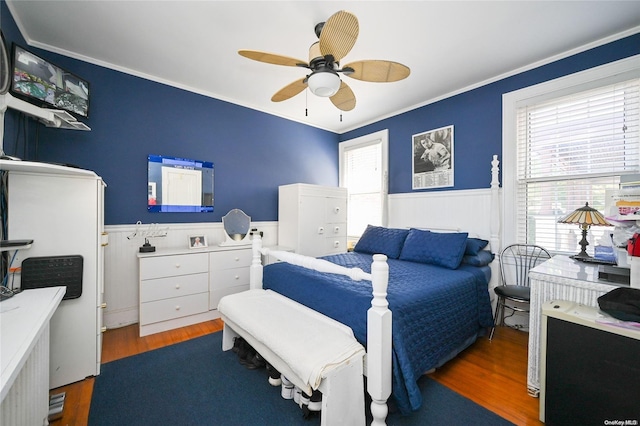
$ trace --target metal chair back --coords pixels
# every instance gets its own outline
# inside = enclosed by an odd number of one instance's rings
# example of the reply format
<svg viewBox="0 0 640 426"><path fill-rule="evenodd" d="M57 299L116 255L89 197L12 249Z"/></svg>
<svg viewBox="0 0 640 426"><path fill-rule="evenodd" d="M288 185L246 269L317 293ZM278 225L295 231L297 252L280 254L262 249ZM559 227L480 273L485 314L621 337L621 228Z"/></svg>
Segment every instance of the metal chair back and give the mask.
<svg viewBox="0 0 640 426"><path fill-rule="evenodd" d="M502 252L500 258L501 285L516 285L529 287L529 271L537 265L551 258L551 256L547 250L540 246L528 244L513 244L506 247Z"/></svg>

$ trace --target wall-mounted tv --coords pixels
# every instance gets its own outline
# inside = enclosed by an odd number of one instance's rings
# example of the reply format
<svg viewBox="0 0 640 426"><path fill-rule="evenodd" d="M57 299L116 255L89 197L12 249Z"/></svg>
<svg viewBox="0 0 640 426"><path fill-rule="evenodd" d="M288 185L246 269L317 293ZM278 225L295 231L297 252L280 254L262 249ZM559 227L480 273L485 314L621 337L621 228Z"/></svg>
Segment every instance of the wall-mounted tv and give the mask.
<svg viewBox="0 0 640 426"><path fill-rule="evenodd" d="M12 47L12 63L13 77L10 90L14 96L25 101L41 107L68 111L76 116L88 117L89 109L89 83L73 74L59 67L14 43Z"/></svg>
<svg viewBox="0 0 640 426"><path fill-rule="evenodd" d="M148 192L147 196L148 212L214 212L214 166L212 162L201 161L182 158L156 155L148 155Z"/></svg>

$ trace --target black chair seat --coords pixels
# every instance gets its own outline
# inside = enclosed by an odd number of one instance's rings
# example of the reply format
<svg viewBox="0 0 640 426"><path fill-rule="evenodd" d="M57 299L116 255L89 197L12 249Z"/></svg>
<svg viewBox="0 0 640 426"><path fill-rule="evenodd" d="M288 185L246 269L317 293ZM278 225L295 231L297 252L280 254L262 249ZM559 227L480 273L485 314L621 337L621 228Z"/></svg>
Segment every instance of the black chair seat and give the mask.
<svg viewBox="0 0 640 426"><path fill-rule="evenodd" d="M499 296L504 298L513 300L521 302L530 302L530 289L529 287L513 285L507 285L505 286L499 286L494 289L495 293Z"/></svg>

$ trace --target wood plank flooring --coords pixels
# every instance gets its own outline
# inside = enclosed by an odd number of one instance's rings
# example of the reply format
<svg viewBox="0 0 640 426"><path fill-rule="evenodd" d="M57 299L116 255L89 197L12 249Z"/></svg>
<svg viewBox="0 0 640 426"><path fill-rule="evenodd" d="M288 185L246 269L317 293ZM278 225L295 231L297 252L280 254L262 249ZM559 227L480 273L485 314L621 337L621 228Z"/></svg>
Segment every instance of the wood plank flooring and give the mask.
<svg viewBox="0 0 640 426"><path fill-rule="evenodd" d="M528 396L526 383L527 369L527 333L499 326L492 341L485 337L480 339L456 358L432 374L432 378L510 421L517 425L544 425L538 419L538 409L539 399ZM106 331L103 336L102 362L105 363L222 330L223 323L218 319L178 329L143 337L138 337L138 324ZM66 392L64 414L62 418L51 423L52 426L83 426L87 424L94 382L95 378L88 378L82 381L51 390L50 394Z"/></svg>

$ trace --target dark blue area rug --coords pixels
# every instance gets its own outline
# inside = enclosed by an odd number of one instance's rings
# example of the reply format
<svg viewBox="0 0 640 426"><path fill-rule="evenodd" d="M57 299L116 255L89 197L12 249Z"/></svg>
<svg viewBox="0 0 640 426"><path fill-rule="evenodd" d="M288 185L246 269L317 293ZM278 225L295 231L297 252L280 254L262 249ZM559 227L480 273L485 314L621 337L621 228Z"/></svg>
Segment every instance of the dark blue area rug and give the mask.
<svg viewBox="0 0 640 426"><path fill-rule="evenodd" d="M249 370L240 364L235 353L221 350L221 332L219 332L102 365L101 373L95 380L89 416L89 426L160 425L291 425L314 426L321 424L317 413L309 419L303 419L301 409L292 401L280 397L280 388L269 385L267 370ZM387 425L510 425L511 423L425 376L420 382L424 403L420 410L409 416L392 413L387 418Z"/></svg>

